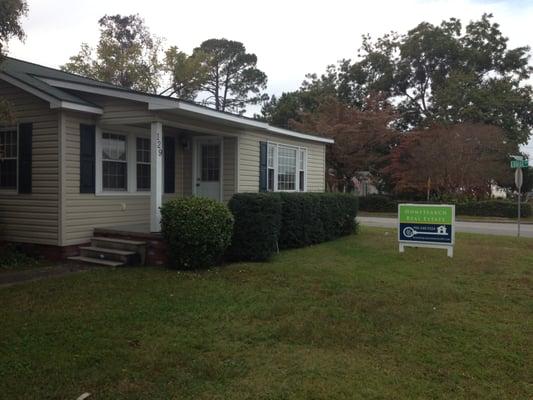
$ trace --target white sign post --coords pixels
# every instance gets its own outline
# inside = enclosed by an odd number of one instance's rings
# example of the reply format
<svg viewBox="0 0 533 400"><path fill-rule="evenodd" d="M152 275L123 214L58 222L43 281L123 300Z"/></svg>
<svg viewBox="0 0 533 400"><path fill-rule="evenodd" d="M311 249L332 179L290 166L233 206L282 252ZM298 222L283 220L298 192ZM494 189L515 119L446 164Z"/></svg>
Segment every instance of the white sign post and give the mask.
<svg viewBox="0 0 533 400"><path fill-rule="evenodd" d="M518 202L517 206L518 210L517 229L517 236L519 239L520 235L521 213L521 189L523 182L523 175L522 170L521 168L517 168L515 172L515 184L518 190Z"/></svg>

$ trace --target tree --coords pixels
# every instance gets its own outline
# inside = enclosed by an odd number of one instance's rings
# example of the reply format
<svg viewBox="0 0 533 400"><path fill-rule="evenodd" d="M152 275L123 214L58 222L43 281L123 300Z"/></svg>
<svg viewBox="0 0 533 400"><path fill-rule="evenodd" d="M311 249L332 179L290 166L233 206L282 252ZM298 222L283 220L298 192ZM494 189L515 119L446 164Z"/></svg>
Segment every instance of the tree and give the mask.
<svg viewBox="0 0 533 400"><path fill-rule="evenodd" d="M138 15L125 16L117 15L110 16L106 15L98 21L100 28L100 38L95 52L88 44L82 43L80 52L74 56L70 57L70 61L61 67L63 70L111 83L130 89L154 93L159 90L162 66L160 61L161 45L161 39L153 36L145 25L143 19Z"/></svg>
<svg viewBox="0 0 533 400"><path fill-rule="evenodd" d="M25 38L25 34L21 25L21 18L26 15L28 10L26 0L2 0L0 3L0 64L7 53L7 45L10 39L15 38L22 40ZM10 103L6 99L2 98L0 101L0 121L11 121L13 118L13 114Z"/></svg>
<svg viewBox="0 0 533 400"><path fill-rule="evenodd" d="M533 106L533 89L525 84L531 75L532 68L529 64L529 47L507 48L507 39L501 32L497 23L492 23L492 14L484 14L480 20L471 22L463 29L461 22L453 18L437 26L424 22L404 35L390 33L373 42L369 36L364 37L359 60L353 63L345 62L341 64L338 84L340 97L349 104L360 104L362 98L373 90L384 94L395 103L400 116L396 127L405 130L430 126L436 123L458 123L467 122L493 124L502 127L509 139L519 144L527 142L533 125L533 116L530 111Z"/></svg>
<svg viewBox="0 0 533 400"><path fill-rule="evenodd" d="M326 73L321 75L320 77L315 74L307 74L305 79L298 90L291 92L285 92L279 97L273 96L263 104L260 118L275 126L283 128L288 128L291 121L302 121L302 116L307 113L312 113L316 111L321 104L333 98L337 98L337 69L333 64L327 67Z"/></svg>
<svg viewBox="0 0 533 400"><path fill-rule="evenodd" d="M165 71L169 74L171 83L169 87L160 94L165 94L186 100L193 100L197 97L202 85L207 81L207 70L206 66L202 64L200 57L192 57L181 51L176 46L172 46L165 52L164 67Z"/></svg>
<svg viewBox="0 0 533 400"><path fill-rule="evenodd" d="M391 183L395 194L402 196L421 197L425 195L429 180L432 195L440 200L444 197L481 199L490 196L492 183L507 187L512 180L512 172L509 167L509 154L517 151L517 147L507 139L502 129L492 125L465 123L461 124L434 126L428 129L403 134L399 143L393 150L389 158L389 164L383 172Z"/></svg>
<svg viewBox="0 0 533 400"><path fill-rule="evenodd" d="M328 173L328 182L330 187L345 188L350 187L358 171L369 171L376 180L376 185L380 183L381 172L390 153L398 138L396 133L390 128L390 124L395 118L395 114L387 103L375 96L371 96L366 100L363 110L348 107L336 99L331 98L320 105L316 112L302 114L302 122L292 121L290 126L299 131L320 134L335 140L334 144L326 147L326 158Z"/></svg>
<svg viewBox="0 0 533 400"><path fill-rule="evenodd" d="M28 9L26 0L2 0L0 3L0 60L7 52L7 44L11 38L16 38L23 40L25 36L21 23L21 18L27 14Z"/></svg>
<svg viewBox="0 0 533 400"><path fill-rule="evenodd" d="M263 91L266 87L267 79L266 74L257 68L257 58L255 54L247 53L244 45L240 42L223 39L208 39L192 52L191 58L201 66L202 79L199 78L198 91L206 93L202 103L217 109L215 110L243 113L246 104L256 104L269 98ZM205 72L205 80L203 77Z"/></svg>
<svg viewBox="0 0 533 400"><path fill-rule="evenodd" d="M302 116L306 113L312 113L316 111L320 105L326 99L315 93L299 90L291 92L284 92L279 98L274 95L267 101L262 106L260 118L273 125L286 129L290 127L290 121L297 121L301 122Z"/></svg>

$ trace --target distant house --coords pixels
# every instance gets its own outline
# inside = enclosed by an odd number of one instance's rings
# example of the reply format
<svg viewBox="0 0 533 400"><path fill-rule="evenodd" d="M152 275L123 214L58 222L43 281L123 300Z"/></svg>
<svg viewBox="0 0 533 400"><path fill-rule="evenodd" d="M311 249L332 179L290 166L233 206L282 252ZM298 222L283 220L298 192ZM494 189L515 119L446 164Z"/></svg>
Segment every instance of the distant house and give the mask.
<svg viewBox="0 0 533 400"><path fill-rule="evenodd" d="M31 244L60 256L76 254L78 245L89 243L96 228L146 234L160 231L160 206L167 200L176 196L203 196L224 202L228 201L234 193L263 191L320 192L325 189L325 147L333 140L274 127L262 122L218 111L180 100L134 91L8 57L0 67L0 95L11 103L16 120L0 122L0 235L4 240Z"/></svg>
<svg viewBox="0 0 533 400"><path fill-rule="evenodd" d="M352 180L353 180L355 193L359 196L366 196L380 193L376 185L374 177L370 171L358 171Z"/></svg>

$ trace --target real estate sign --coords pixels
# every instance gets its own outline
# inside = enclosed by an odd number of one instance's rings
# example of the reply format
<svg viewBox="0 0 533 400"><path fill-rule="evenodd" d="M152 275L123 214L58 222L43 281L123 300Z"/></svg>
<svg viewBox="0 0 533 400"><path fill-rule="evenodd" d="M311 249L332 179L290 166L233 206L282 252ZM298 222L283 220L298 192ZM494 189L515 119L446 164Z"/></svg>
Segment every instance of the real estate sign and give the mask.
<svg viewBox="0 0 533 400"><path fill-rule="evenodd" d="M455 205L426 204L399 204L398 209L398 238L400 246L400 252L404 252L404 246L420 247L443 248L447 250L449 257L453 256L453 249L455 234Z"/></svg>

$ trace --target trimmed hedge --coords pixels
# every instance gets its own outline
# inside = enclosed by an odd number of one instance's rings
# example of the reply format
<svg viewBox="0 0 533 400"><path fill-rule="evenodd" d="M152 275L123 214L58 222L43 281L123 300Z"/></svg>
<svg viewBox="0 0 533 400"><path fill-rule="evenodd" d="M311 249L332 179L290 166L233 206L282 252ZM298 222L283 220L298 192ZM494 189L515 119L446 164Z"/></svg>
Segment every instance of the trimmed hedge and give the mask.
<svg viewBox="0 0 533 400"><path fill-rule="evenodd" d="M516 202L504 200L489 200L484 201L456 203L456 215L473 216L482 216L497 217L516 218L518 213ZM361 211L374 212L397 212L398 203L407 203L410 201L403 201L395 200L383 195L372 195L359 198L359 208ZM521 203L521 217L528 217L532 215L532 206L528 203ZM410 203L417 203L415 200Z"/></svg>
<svg viewBox="0 0 533 400"><path fill-rule="evenodd" d="M161 221L162 233L168 245L170 258L170 268L191 269L206 268L219 263L231 240L233 228L233 218L228 208L224 205L213 200L197 197L178 198L165 203L161 209Z"/></svg>
<svg viewBox="0 0 533 400"><path fill-rule="evenodd" d="M324 229L320 214L321 203L320 198L311 194L293 193L279 193L278 195L281 199L282 205L281 224L281 228L279 236L279 247L282 249L304 247L313 244L319 243L324 241Z"/></svg>
<svg viewBox="0 0 533 400"><path fill-rule="evenodd" d="M494 217L517 218L518 212L518 206L516 202L500 200L492 200L488 201L461 203L456 204L456 214L460 215L475 216L489 216ZM525 203L521 203L521 217L527 217L531 216L532 212L531 204Z"/></svg>
<svg viewBox="0 0 533 400"><path fill-rule="evenodd" d="M380 195L376 194L367 196L359 197L359 210L369 212L397 212L398 201L394 200L389 197L384 195Z"/></svg>
<svg viewBox="0 0 533 400"><path fill-rule="evenodd" d="M261 261L269 259L278 249L278 239L281 226L281 200L278 196L262 193L240 193L233 196L227 205L234 216L234 230L231 244L228 250L227 255L229 259L238 260L244 260Z"/></svg>
<svg viewBox="0 0 533 400"><path fill-rule="evenodd" d="M280 249L302 247L334 239L355 232L358 203L357 197L348 194L332 193L279 193L282 200L282 218L279 245Z"/></svg>
<svg viewBox="0 0 533 400"><path fill-rule="evenodd" d="M234 215L235 221L235 227L231 246L227 257L243 260L266 260L276 252L278 247L282 249L303 247L322 242L355 232L358 202L356 197L348 194L328 193L251 193L247 194L235 194L230 203L230 208Z"/></svg>

